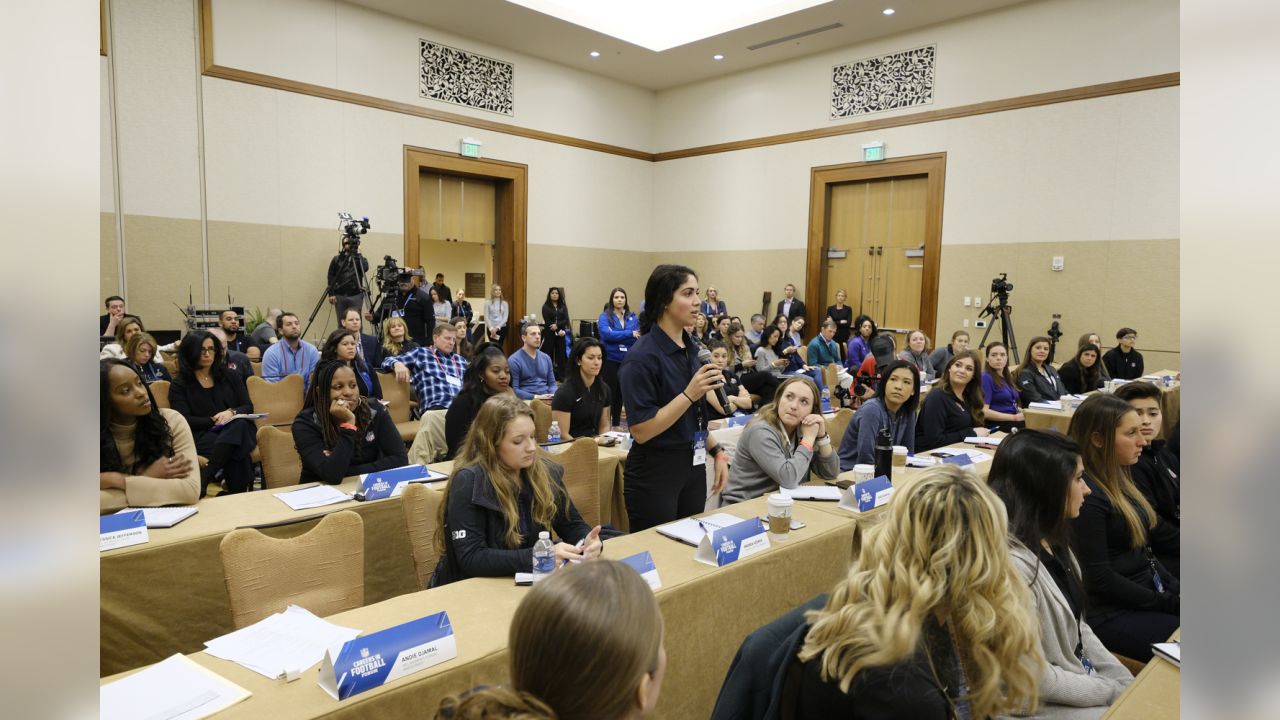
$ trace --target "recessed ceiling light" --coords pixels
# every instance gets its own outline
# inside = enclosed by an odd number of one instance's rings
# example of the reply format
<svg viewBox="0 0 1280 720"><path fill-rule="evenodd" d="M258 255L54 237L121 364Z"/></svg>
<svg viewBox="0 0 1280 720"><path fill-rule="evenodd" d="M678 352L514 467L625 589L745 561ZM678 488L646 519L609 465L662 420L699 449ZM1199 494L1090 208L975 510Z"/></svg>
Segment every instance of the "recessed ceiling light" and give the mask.
<svg viewBox="0 0 1280 720"><path fill-rule="evenodd" d="M724 59L725 56L721 54L716 54L714 55L713 56L713 60L719 61Z"/></svg>
<svg viewBox="0 0 1280 720"><path fill-rule="evenodd" d="M589 54L592 58L596 58L600 57L600 51L596 51L592 50Z"/></svg>
<svg viewBox="0 0 1280 720"><path fill-rule="evenodd" d="M886 8L882 11L884 15L889 16L895 14L895 10L892 8Z"/></svg>

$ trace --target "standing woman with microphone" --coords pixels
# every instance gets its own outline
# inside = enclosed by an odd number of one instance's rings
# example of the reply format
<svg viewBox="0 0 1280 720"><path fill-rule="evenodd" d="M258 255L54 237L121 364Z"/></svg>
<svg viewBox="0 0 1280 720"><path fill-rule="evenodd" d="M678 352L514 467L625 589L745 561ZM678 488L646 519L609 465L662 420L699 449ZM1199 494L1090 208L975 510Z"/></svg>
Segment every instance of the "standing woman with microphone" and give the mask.
<svg viewBox="0 0 1280 720"><path fill-rule="evenodd" d="M632 532L702 512L705 506L705 462L715 462L713 493L719 493L728 481L728 457L707 430L706 423L711 415L704 396L722 385L722 374L717 366L699 360L692 339L684 328L692 325L699 306L698 279L692 268L666 264L655 267L646 285L640 337L621 366L620 382L627 409L634 443L626 459L624 496Z"/></svg>

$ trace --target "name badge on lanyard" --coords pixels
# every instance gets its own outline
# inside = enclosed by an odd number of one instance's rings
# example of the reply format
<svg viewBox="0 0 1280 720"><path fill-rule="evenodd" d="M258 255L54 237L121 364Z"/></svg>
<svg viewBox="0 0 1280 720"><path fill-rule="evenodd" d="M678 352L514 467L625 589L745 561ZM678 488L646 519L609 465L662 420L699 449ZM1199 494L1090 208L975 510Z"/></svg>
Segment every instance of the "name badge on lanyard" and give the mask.
<svg viewBox="0 0 1280 720"><path fill-rule="evenodd" d="M704 465L706 458L706 451L707 431L699 431L695 433L693 443L693 458L692 465L697 466Z"/></svg>
<svg viewBox="0 0 1280 720"><path fill-rule="evenodd" d="M445 377L448 384L452 387L456 389L461 388L462 382L460 378L450 375L446 375Z"/></svg>

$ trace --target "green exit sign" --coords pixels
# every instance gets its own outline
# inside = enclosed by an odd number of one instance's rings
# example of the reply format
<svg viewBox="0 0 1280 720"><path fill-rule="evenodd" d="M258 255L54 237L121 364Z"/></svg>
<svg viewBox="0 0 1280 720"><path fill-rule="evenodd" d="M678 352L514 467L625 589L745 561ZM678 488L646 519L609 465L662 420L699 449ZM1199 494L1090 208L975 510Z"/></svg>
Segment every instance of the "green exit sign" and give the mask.
<svg viewBox="0 0 1280 720"><path fill-rule="evenodd" d="M478 158L481 156L481 142L471 138L463 138L460 142L460 154L465 157Z"/></svg>
<svg viewBox="0 0 1280 720"><path fill-rule="evenodd" d="M885 159L885 150L883 142L873 142L862 145L864 157L864 161L869 162L880 161Z"/></svg>

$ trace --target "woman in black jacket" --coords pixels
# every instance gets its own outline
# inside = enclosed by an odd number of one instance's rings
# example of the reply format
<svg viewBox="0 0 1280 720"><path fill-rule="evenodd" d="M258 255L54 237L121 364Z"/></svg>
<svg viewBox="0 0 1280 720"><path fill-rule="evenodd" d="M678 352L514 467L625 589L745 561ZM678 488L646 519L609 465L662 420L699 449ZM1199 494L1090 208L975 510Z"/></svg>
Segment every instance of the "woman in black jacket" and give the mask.
<svg viewBox="0 0 1280 720"><path fill-rule="evenodd" d="M406 448L398 430L388 411L377 402L371 403L361 393L355 373L348 364L339 360L321 361L312 377L306 397L304 407L292 424L291 429L296 448L302 460L300 483L315 482L338 484L346 477L408 465Z"/></svg>
<svg viewBox="0 0 1280 720"><path fill-rule="evenodd" d="M926 395L916 426L916 453L961 442L967 437L989 435L984 423L984 398L980 382L981 366L976 353L967 350L954 355L947 363L931 392Z"/></svg>
<svg viewBox="0 0 1280 720"><path fill-rule="evenodd" d="M233 416L252 413L253 407L246 388L239 375L225 370L222 345L206 330L193 330L183 337L179 347L179 373L170 386L170 406L185 418L194 436L197 452L210 460L201 473L201 498L205 495L208 484L222 479L228 493L245 492L254 481L250 454L256 446L256 424L248 419L232 420Z"/></svg>
<svg viewBox="0 0 1280 720"><path fill-rule="evenodd" d="M532 549L540 531L553 532L559 539L554 548L556 566L568 560L592 560L601 556L600 526L589 528L574 507L562 480L563 468L549 461L538 459L532 409L512 393L503 393L484 402L458 456L442 502L434 541L441 558L429 586L434 587L473 577L508 577L532 570Z"/></svg>
<svg viewBox="0 0 1280 720"><path fill-rule="evenodd" d="M1125 326L1116 332L1117 346L1109 350L1103 357L1103 361L1111 378L1131 380L1141 378L1144 373L1144 361L1142 355L1135 348L1137 336L1137 331Z"/></svg>
<svg viewBox="0 0 1280 720"><path fill-rule="evenodd" d="M541 310L544 324L541 350L552 358L555 377L558 382L564 380L566 369L566 336L570 330L570 319L565 301L563 288L554 286L549 289Z"/></svg>
<svg viewBox="0 0 1280 720"><path fill-rule="evenodd" d="M1032 338L1019 368L1017 377L1020 405L1025 408L1033 401L1058 401L1066 392L1059 374L1048 361L1050 346L1049 338L1042 336Z"/></svg>
<svg viewBox="0 0 1280 720"><path fill-rule="evenodd" d="M1101 370L1103 364L1100 360L1100 349L1096 346L1089 343L1080 347L1074 357L1062 365L1059 370L1060 379L1066 392L1074 394L1083 394L1102 388L1104 381Z"/></svg>
<svg viewBox="0 0 1280 720"><path fill-rule="evenodd" d="M358 334L345 329L339 328L330 333L321 350L319 363L337 360L349 366L355 375L361 395L373 399L381 399L382 392L377 373L357 355L357 346L360 340Z"/></svg>
<svg viewBox="0 0 1280 720"><path fill-rule="evenodd" d="M1180 527L1180 459L1169 447L1169 442L1159 437L1162 428L1161 389L1149 382L1136 381L1127 383L1115 389L1114 396L1130 404L1137 413L1140 421L1140 431L1149 444L1143 448L1141 458L1131 469L1131 474L1136 486L1148 500L1160 517L1174 527Z"/></svg>
<svg viewBox="0 0 1280 720"><path fill-rule="evenodd" d="M1088 598L1088 623L1110 651L1144 662L1152 657L1151 643L1165 641L1180 624L1180 590L1176 567L1168 568L1156 555L1177 560L1178 530L1161 521L1146 498L1135 487L1129 472L1147 443L1141 433L1139 416L1128 403L1111 395L1093 395L1075 410L1068 432L1080 448L1091 494L1086 498L1078 517L1072 520L1073 546L1081 567Z"/></svg>
<svg viewBox="0 0 1280 720"><path fill-rule="evenodd" d="M499 346L493 345L481 348L464 374L462 387L449 406L445 418L445 437L448 450L446 458L452 460L460 448L482 404L491 396L502 393L513 393L510 386L510 374L507 357Z"/></svg>

